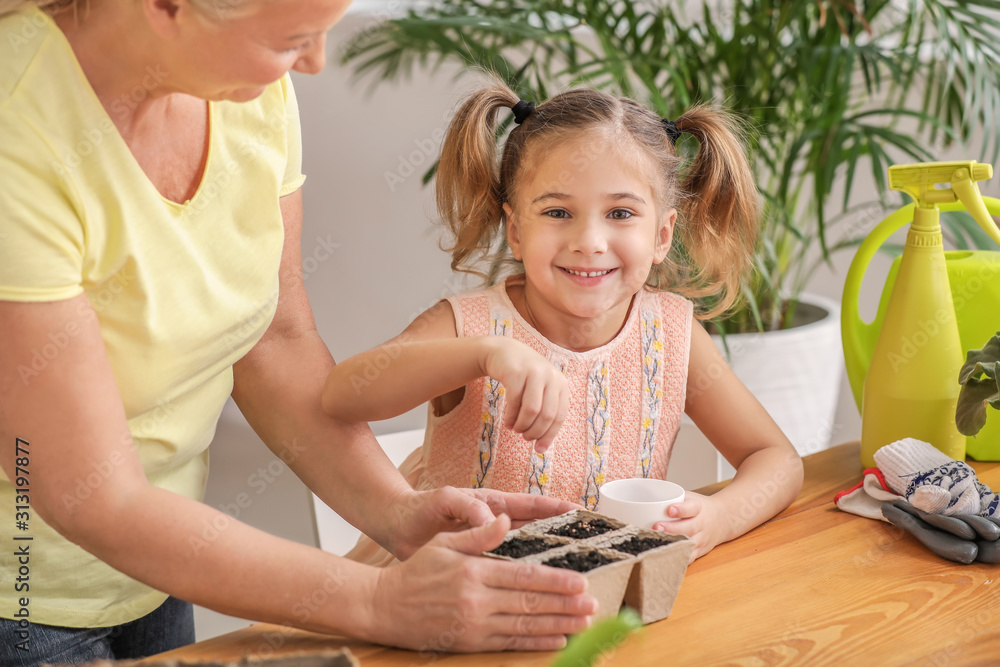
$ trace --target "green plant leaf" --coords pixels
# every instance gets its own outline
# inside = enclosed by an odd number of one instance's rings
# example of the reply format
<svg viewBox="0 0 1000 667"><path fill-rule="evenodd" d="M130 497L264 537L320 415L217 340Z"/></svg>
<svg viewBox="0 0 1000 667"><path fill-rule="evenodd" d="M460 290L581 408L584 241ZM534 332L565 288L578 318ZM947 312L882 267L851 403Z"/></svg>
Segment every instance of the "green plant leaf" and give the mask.
<svg viewBox="0 0 1000 667"><path fill-rule="evenodd" d="M1000 389L996 380L991 378L982 380L970 379L961 389L956 409L956 426L960 433L967 436L976 436L985 424L987 419L987 405L1000 410Z"/></svg>
<svg viewBox="0 0 1000 667"><path fill-rule="evenodd" d="M959 374L959 383L964 385L971 379L975 379L984 374L989 378L994 380L998 379L997 365L1000 361L1000 331L998 334L989 340L983 348L969 351Z"/></svg>
<svg viewBox="0 0 1000 667"><path fill-rule="evenodd" d="M987 420L986 409L988 405L1000 410L1000 331L980 349L968 351L966 361L959 372L959 382L962 386L956 409L956 424L962 435L975 436L982 428Z"/></svg>

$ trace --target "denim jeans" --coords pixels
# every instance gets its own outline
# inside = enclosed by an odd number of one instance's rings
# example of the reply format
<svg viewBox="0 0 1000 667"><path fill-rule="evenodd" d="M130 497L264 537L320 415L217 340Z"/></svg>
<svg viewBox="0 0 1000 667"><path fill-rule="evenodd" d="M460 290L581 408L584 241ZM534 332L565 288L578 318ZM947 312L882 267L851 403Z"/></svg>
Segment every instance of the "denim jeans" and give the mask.
<svg viewBox="0 0 1000 667"><path fill-rule="evenodd" d="M101 659L137 659L192 643L195 639L193 609L190 603L170 597L160 607L143 617L121 625L98 628L72 628L29 623L27 628L20 627L18 620L0 619L0 664L6 667L33 667L47 662L72 664ZM28 632L26 650L17 647L25 638L17 632Z"/></svg>

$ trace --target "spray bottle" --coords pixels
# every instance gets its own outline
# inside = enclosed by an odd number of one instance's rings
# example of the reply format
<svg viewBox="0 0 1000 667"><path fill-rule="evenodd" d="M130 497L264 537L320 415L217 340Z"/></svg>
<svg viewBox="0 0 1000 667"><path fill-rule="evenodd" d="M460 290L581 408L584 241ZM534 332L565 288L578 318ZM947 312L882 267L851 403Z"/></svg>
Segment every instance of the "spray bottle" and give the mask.
<svg viewBox="0 0 1000 667"><path fill-rule="evenodd" d="M913 437L931 443L950 457L961 460L965 458L965 439L955 427L955 409L960 386L956 380L964 359L945 260L938 205L960 201L993 239L1000 243L1000 233L986 210L976 182L992 178L992 166L969 161L891 166L889 170L889 188L905 192L914 199L913 218L883 322L864 381L862 401L862 426L861 459L866 467L874 466L873 454L880 447L905 437ZM849 272L849 282L858 282L868 260L862 245ZM947 188L938 188L936 184L949 184ZM879 228L871 236L882 236Z"/></svg>

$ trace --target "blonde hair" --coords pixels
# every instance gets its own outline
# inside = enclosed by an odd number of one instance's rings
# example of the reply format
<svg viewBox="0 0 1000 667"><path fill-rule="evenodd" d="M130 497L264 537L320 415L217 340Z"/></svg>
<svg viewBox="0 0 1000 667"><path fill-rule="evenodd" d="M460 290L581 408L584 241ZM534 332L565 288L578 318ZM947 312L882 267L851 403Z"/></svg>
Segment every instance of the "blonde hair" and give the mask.
<svg viewBox="0 0 1000 667"><path fill-rule="evenodd" d="M462 104L448 128L437 173L437 208L455 243L446 248L452 254L452 269L487 277L477 267L485 261L495 266L509 258L505 243L506 222L502 205L515 199L519 182L529 174L535 158L566 138L588 131L604 132L620 145L634 147L634 156L646 155L660 179L653 187L661 212L673 207L679 211L672 248L666 260L652 267L645 283L653 289L674 291L689 298L707 298L698 313L699 320L716 317L730 309L739 297L742 282L751 265L758 230L759 196L744 146L740 124L732 114L710 106L694 106L675 120L677 129L698 139L698 153L680 176L681 160L658 115L634 101L593 90L572 90L556 96L535 108L509 135L497 160L498 114L509 113L520 98L499 80L473 94Z"/></svg>

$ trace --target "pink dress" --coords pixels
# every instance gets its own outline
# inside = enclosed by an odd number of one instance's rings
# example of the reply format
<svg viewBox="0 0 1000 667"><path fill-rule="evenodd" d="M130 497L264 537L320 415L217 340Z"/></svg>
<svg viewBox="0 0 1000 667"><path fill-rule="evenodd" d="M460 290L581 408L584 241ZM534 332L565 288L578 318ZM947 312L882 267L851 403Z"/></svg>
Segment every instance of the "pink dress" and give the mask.
<svg viewBox="0 0 1000 667"><path fill-rule="evenodd" d="M643 290L637 294L621 331L605 345L585 352L573 352L552 344L521 317L508 297L506 286L524 282L523 274L508 278L505 283L448 297L455 315L458 336L505 335L523 342L547 358L567 376L571 391L569 413L553 444L543 456L534 452L532 443L501 425L505 401L503 385L490 377L480 377L468 384L460 404L441 417L429 412L424 445L406 459L399 469L415 489L424 490L446 485L547 495L595 508L599 500L601 484L617 479L636 477L664 478L685 403L693 307L690 301L674 293ZM392 556L364 535L347 557L374 565L392 564Z"/></svg>

